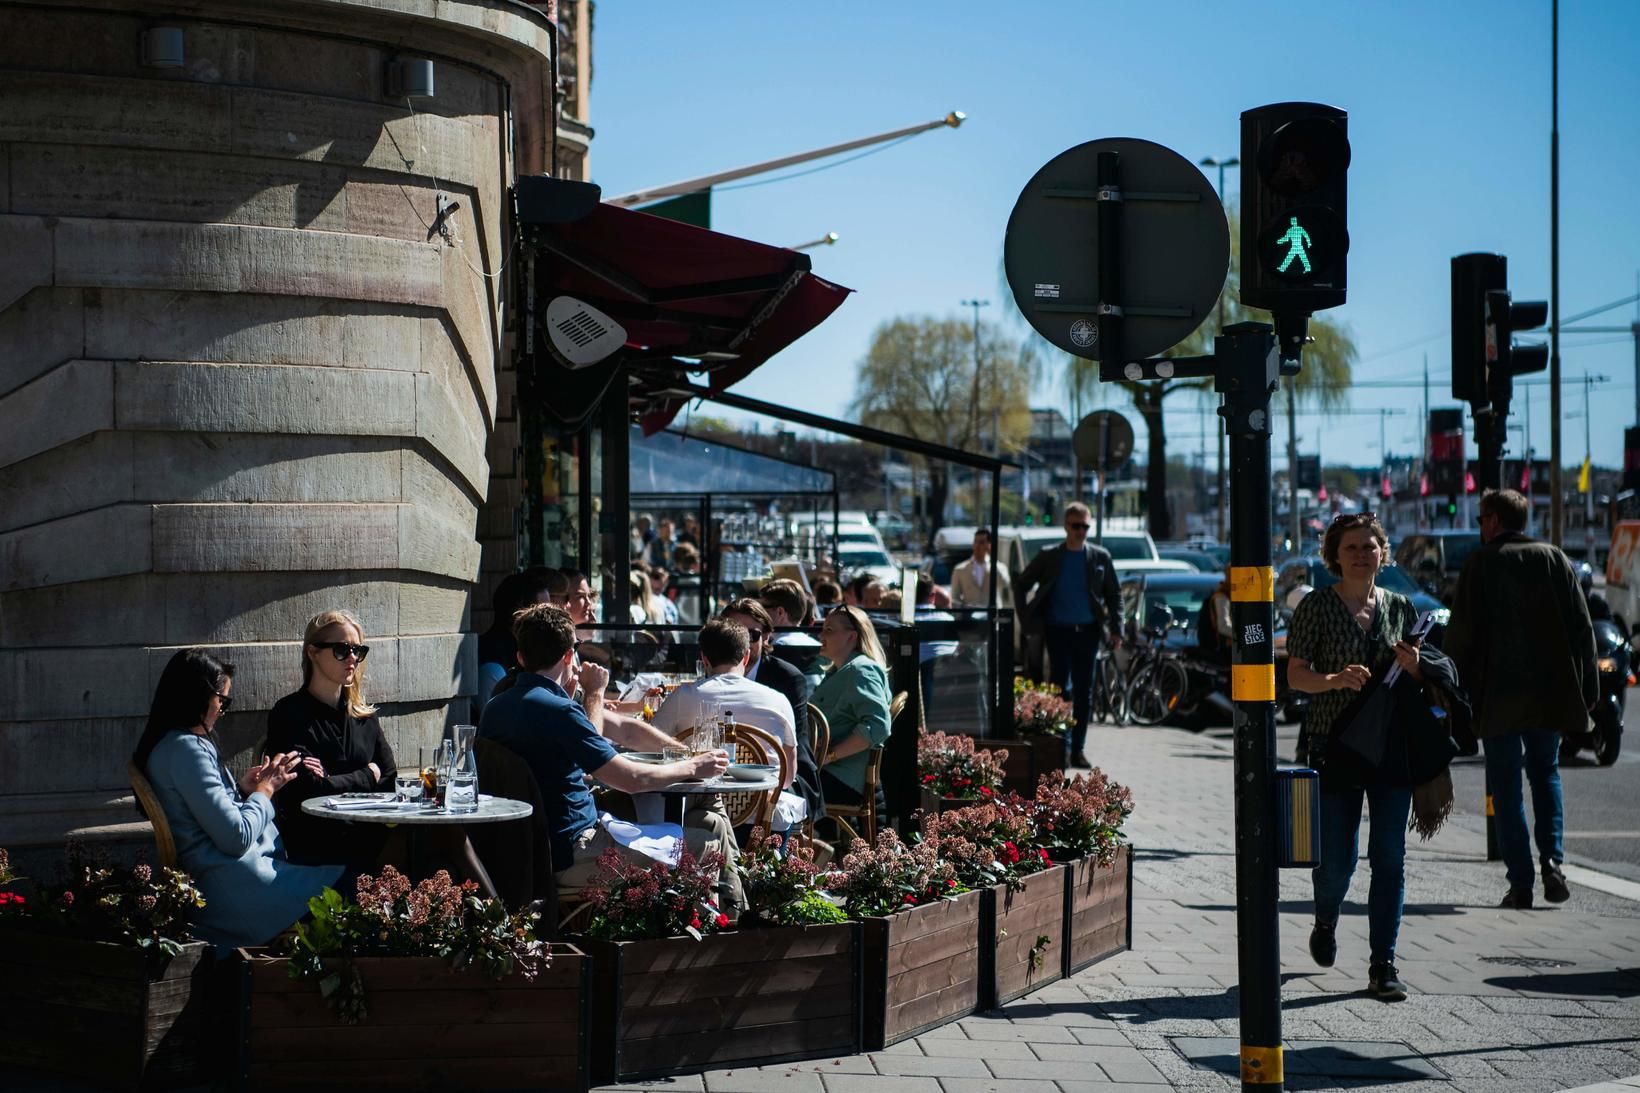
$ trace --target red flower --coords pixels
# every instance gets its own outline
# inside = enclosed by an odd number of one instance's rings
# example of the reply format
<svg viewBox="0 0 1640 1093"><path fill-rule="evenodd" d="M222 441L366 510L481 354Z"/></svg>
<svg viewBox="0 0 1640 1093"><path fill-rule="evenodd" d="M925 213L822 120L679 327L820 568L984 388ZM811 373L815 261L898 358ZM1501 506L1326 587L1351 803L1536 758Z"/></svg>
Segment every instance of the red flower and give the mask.
<svg viewBox="0 0 1640 1093"><path fill-rule="evenodd" d="M1051 865L1051 860L1047 852L1045 849L1039 848L1038 853L1040 859L1044 865Z"/></svg>
<svg viewBox="0 0 1640 1093"><path fill-rule="evenodd" d="M726 928L729 924L729 919L727 915L720 912L715 919L715 924L719 929Z"/></svg>
<svg viewBox="0 0 1640 1093"><path fill-rule="evenodd" d="M1006 841L1003 848L1010 864L1017 864L1021 858L1021 854L1016 844L1011 841Z"/></svg>
<svg viewBox="0 0 1640 1093"><path fill-rule="evenodd" d="M699 929L702 924L699 914L696 911L693 915L689 925L694 928Z"/></svg>
<svg viewBox="0 0 1640 1093"><path fill-rule="evenodd" d="M26 903L25 898L20 894L8 892L0 892L0 906L11 905L15 905L20 906Z"/></svg>
<svg viewBox="0 0 1640 1093"><path fill-rule="evenodd" d="M993 795L993 790L987 786L981 786L980 791L981 795L989 797Z"/></svg>
<svg viewBox="0 0 1640 1093"><path fill-rule="evenodd" d="M933 783L936 779L936 775L932 774L925 774L922 780L924 784Z"/></svg>

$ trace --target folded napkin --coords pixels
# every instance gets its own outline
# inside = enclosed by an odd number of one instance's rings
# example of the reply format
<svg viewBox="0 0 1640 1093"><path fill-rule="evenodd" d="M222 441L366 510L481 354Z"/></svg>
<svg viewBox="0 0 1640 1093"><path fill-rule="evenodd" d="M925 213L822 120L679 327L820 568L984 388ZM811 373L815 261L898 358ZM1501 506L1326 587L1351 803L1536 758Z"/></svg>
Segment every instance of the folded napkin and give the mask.
<svg viewBox="0 0 1640 1093"><path fill-rule="evenodd" d="M668 823L637 824L618 819L606 812L600 815L600 822L615 842L650 858L668 865L676 865L684 846L683 828L679 825Z"/></svg>
<svg viewBox="0 0 1640 1093"><path fill-rule="evenodd" d="M379 799L350 799L332 798L326 801L325 806L328 810L348 812L349 811L377 811L387 809L397 809L399 805L392 796Z"/></svg>

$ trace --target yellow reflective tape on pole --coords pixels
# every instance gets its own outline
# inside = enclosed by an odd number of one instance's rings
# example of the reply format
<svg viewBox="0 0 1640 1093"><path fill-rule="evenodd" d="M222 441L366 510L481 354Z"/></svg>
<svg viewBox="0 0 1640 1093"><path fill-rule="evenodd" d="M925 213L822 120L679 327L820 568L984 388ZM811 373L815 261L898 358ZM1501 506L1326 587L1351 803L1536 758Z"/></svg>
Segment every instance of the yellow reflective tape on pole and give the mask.
<svg viewBox="0 0 1640 1093"><path fill-rule="evenodd" d="M1271 602L1273 598L1274 577L1272 566L1232 566L1229 573L1231 598L1233 602Z"/></svg>
<svg viewBox="0 0 1640 1093"><path fill-rule="evenodd" d="M1485 815L1492 818L1495 814L1494 805L1494 797L1489 794L1485 796Z"/></svg>
<svg viewBox="0 0 1640 1093"><path fill-rule="evenodd" d="M1240 1048L1240 1065L1242 1082L1250 1084L1279 1084L1284 1081L1283 1068L1283 1050L1280 1046L1272 1047L1260 1047L1243 1044Z"/></svg>
<svg viewBox="0 0 1640 1093"><path fill-rule="evenodd" d="M1276 695L1274 664L1250 665L1231 665L1231 677L1232 701L1244 702L1275 701Z"/></svg>

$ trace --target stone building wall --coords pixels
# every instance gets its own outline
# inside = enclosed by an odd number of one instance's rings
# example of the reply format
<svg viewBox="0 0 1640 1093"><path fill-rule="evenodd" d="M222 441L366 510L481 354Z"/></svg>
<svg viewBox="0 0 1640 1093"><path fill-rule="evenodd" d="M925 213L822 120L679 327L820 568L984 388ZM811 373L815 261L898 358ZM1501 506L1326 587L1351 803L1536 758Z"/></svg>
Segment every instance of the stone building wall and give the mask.
<svg viewBox="0 0 1640 1093"><path fill-rule="evenodd" d="M552 135L551 25L540 11L505 0L298 0L167 4L162 23L185 29L186 61L180 70L143 67L138 43L154 9L128 2L0 3L0 438L0 846L56 842L68 833L126 834L132 818L125 765L162 666L179 646L206 644L237 665L234 708L220 728L238 766L260 745L271 703L299 686L300 638L307 617L331 606L354 611L372 648L364 683L401 758L466 714L473 672L471 593L481 569L480 529L508 522L512 496L493 497L490 437L513 413L498 391L498 368L511 352L507 188L516 174L542 172ZM434 59L436 96L407 103L386 97L386 65L398 55ZM457 206L439 221L439 194Z"/></svg>

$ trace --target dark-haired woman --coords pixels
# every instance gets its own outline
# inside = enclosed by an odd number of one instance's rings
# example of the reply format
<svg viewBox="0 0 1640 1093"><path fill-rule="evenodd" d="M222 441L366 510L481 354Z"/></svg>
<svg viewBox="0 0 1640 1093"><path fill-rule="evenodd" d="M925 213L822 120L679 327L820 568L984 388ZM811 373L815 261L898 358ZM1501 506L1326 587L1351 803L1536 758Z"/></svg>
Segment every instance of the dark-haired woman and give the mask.
<svg viewBox="0 0 1640 1093"><path fill-rule="evenodd" d="M1417 611L1406 597L1375 585L1389 553L1386 533L1373 514L1340 514L1324 533L1321 555L1329 572L1340 579L1336 585L1309 593L1300 602L1288 632L1289 686L1313 696L1306 726L1305 749L1311 763L1321 768L1320 863L1313 871L1315 920L1310 939L1310 953L1321 967L1332 966L1337 954L1336 924L1358 859L1358 837L1364 801L1370 818L1368 853L1371 870L1368 907L1370 957L1368 991L1382 1000L1401 1001L1407 994L1394 963L1404 897L1405 840L1413 797L1412 786L1356 784L1329 771L1325 763L1328 743L1355 696L1394 661L1413 679L1423 680L1419 641L1407 639L1417 620Z"/></svg>
<svg viewBox="0 0 1640 1093"><path fill-rule="evenodd" d="M192 876L208 904L195 917L196 936L222 946L260 945L305 915L309 899L342 877L341 866L298 866L287 860L274 818L273 795L293 777L302 760L296 755L282 752L253 765L237 783L223 762L213 727L231 703L233 668L200 649L184 649L175 654L162 673L134 760L149 778L175 839L179 866Z"/></svg>

